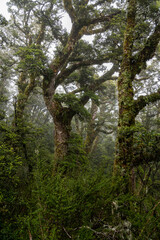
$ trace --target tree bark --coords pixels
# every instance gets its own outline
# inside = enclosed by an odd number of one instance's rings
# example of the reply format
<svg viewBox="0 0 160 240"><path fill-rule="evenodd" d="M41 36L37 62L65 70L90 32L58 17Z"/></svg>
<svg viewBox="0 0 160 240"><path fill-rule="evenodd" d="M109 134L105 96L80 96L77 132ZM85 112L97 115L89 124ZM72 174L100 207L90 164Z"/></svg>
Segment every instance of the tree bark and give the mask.
<svg viewBox="0 0 160 240"><path fill-rule="evenodd" d="M63 118L62 115L56 115L56 113L53 117L55 126L54 141L55 139L54 145L55 143L55 149L54 156L57 162L58 161L64 159L68 152L68 144L70 136L71 128L71 122L72 118L68 116L66 120L64 116Z"/></svg>
<svg viewBox="0 0 160 240"><path fill-rule="evenodd" d="M88 123L87 130L87 134L85 142L85 150L88 155L91 154L95 140L98 134L98 130L97 132L95 121L98 109L97 105L92 101L91 110L91 118L89 122Z"/></svg>
<svg viewBox="0 0 160 240"><path fill-rule="evenodd" d="M55 164L55 168L57 168L60 162L67 156L68 150L68 144L70 136L71 130L71 122L73 117L75 113L70 109L62 106L58 101L52 99L54 98L50 97L53 95L52 90L50 95L46 95L48 94L48 90L47 92L45 87L44 89L44 97L45 103L53 119L54 125L54 154Z"/></svg>
<svg viewBox="0 0 160 240"><path fill-rule="evenodd" d="M35 77L36 76L32 75L29 77L26 73L22 72L19 78L18 85L18 91L17 100L15 100L14 111L15 111L14 114L13 124L13 128L16 134L17 141L14 145L13 147L15 151L16 152L22 157L26 160L25 165L27 162L28 170L30 173L32 170L32 165L29 160L27 146L25 142L26 138L26 126L24 114L25 108L27 104L28 99L30 95L34 88L35 84ZM29 79L29 83L27 83L27 80Z"/></svg>
<svg viewBox="0 0 160 240"><path fill-rule="evenodd" d="M117 143L117 155L114 166L115 174L121 175L121 176L125 177L125 182L126 186L125 190L126 192L131 191L132 185L130 182L133 159L133 127L135 123L135 118L133 110L134 99L133 98L133 89L132 82L134 78L132 71L131 61L132 55L132 49L134 40L133 36L135 23L136 9L136 0L130 0L128 4L127 23L126 30L124 36L123 52L123 56L120 73L118 80L118 90L119 112L118 132Z"/></svg>
<svg viewBox="0 0 160 240"><path fill-rule="evenodd" d="M160 40L160 25L155 26L155 31L150 35L146 41L142 50L137 53L133 55L134 35L136 20L136 16L137 0L129 0L128 3L126 31L125 29L123 48L123 54L120 72L118 80L118 91L119 113L118 131L117 144L117 154L114 165L114 173L121 176L125 179L125 193L132 192L133 194L135 184L133 184L134 161L133 152L133 138L135 122L135 119L139 112L148 104L156 101L160 99L160 89L158 89L156 93L144 96L140 96L137 100L134 100L134 95L132 83L136 75L140 73L142 69L146 69L146 61L153 57L157 46Z"/></svg>

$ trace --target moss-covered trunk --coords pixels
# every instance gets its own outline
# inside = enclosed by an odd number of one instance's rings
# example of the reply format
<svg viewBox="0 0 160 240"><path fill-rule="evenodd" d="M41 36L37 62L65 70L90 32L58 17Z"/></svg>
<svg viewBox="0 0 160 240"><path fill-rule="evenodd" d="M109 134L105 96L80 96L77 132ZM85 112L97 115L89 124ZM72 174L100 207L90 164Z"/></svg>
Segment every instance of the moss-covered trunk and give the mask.
<svg viewBox="0 0 160 240"><path fill-rule="evenodd" d="M55 126L54 139L55 149L54 153L57 164L59 163L57 162L63 159L64 159L68 152L68 144L70 136L71 128L71 118L68 117L66 120L64 116L63 118L62 115L56 115L56 113L53 117Z"/></svg>
<svg viewBox="0 0 160 240"><path fill-rule="evenodd" d="M48 91L44 91L44 99L47 107L53 119L54 125L54 157L56 166L58 166L60 162L64 159L68 152L68 144L70 136L71 130L71 121L74 115L72 111L68 108L63 107L58 101L54 100L51 96L53 96L53 92L49 93Z"/></svg>
<svg viewBox="0 0 160 240"><path fill-rule="evenodd" d="M88 155L92 153L95 147L95 143L97 138L98 138L98 135L99 131L97 130L95 121L97 114L98 108L96 104L92 101L91 110L90 115L91 113L91 117L89 122L88 123L87 130L87 134L85 142L85 150Z"/></svg>
<svg viewBox="0 0 160 240"><path fill-rule="evenodd" d="M135 122L135 116L133 108L134 101L133 96L133 91L132 82L134 78L132 71L132 50L134 39L133 40L134 32L135 21L136 7L136 0L130 0L128 4L127 24L125 33L124 37L123 52L123 56L120 73L118 81L118 90L119 112L118 132L117 143L117 156L115 162L115 174L122 175L125 179L126 187L126 191L130 191L132 187L131 186L131 173L133 161L133 129Z"/></svg>
<svg viewBox="0 0 160 240"><path fill-rule="evenodd" d="M118 126L117 147L117 156L115 162L115 170L118 174L122 174L125 178L127 188L131 189L132 188L130 184L131 183L131 179L132 173L131 175L133 164L133 131L135 123L135 115L133 109L133 102L134 104L133 95L133 90L131 82L131 80L128 75L124 76L123 73L119 78L118 85L118 89L119 95L118 93L119 107L119 119Z"/></svg>
<svg viewBox="0 0 160 240"><path fill-rule="evenodd" d="M27 103L28 100L34 88L35 84L35 75L33 74L29 76L27 73L23 72L22 72L19 78L18 83L18 92L17 99L15 100L13 125L13 129L16 134L16 141L13 145L14 151L18 154L23 158L25 159L24 164L27 164L28 170L30 173L32 170L32 164L28 156L28 153L26 141L26 129L27 131L26 125L25 114L25 110Z"/></svg>
<svg viewBox="0 0 160 240"><path fill-rule="evenodd" d="M20 76L18 82L18 92L17 99L15 103L15 109L14 120L13 122L15 126L16 129L17 127L17 131L19 131L23 124L24 119L24 111L27 104L28 99L34 88L35 84L35 75L33 74L32 73L29 77L24 71ZM29 84L28 82L29 80Z"/></svg>

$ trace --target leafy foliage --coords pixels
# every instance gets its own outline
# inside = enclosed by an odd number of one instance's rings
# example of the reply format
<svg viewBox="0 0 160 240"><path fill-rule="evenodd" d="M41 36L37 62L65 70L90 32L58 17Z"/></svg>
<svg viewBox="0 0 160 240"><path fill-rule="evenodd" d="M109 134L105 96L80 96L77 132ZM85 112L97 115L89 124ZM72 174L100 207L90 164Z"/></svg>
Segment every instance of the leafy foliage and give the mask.
<svg viewBox="0 0 160 240"><path fill-rule="evenodd" d="M55 100L61 103L63 103L67 106L77 114L79 115L80 119L89 118L90 115L89 114L85 107L83 106L79 98L74 95L75 94L70 93L68 94L55 94L54 97Z"/></svg>
<svg viewBox="0 0 160 240"><path fill-rule="evenodd" d="M28 47L20 47L18 53L17 51L17 55L21 57L21 60L19 64L18 65L17 69L21 70L30 72L28 73L40 74L45 68L45 64L46 58L43 53L40 47L41 46L38 46L33 44Z"/></svg>

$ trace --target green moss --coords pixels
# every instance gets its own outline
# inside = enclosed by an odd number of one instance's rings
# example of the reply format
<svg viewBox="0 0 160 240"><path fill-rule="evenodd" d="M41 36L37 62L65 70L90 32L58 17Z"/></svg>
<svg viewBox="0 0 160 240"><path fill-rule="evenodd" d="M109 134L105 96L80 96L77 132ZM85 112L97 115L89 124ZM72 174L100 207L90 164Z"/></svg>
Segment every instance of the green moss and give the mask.
<svg viewBox="0 0 160 240"><path fill-rule="evenodd" d="M81 119L88 118L90 117L90 115L83 105L81 103L78 97L77 98L74 94L68 93L70 94L55 94L53 98L55 100L59 103L61 103L65 104L68 109L69 111L69 109L73 111L77 114L78 114ZM61 113L64 117L66 113L67 114L66 118L68 116L68 112L63 111L62 113Z"/></svg>

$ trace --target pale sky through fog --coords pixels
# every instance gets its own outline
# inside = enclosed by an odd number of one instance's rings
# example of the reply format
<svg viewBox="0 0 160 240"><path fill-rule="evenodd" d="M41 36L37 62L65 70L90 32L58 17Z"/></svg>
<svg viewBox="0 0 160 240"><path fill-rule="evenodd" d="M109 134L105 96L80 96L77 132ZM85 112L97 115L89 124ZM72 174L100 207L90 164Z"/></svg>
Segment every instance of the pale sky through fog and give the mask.
<svg viewBox="0 0 160 240"><path fill-rule="evenodd" d="M0 0L0 14L2 14L8 21L9 17L9 14L7 10L7 5L5 4L9 1L7 0ZM63 25L69 32L71 28L71 21L68 15L65 15L63 19Z"/></svg>
<svg viewBox="0 0 160 240"><path fill-rule="evenodd" d="M0 0L0 14L2 14L8 21L9 19L9 14L7 10L7 6L6 3L10 1L8 0ZM69 33L71 29L71 21L68 15L69 14L64 14L63 18L62 19L62 23L63 25L67 30ZM82 39L88 41L90 43L92 43L94 36L88 36L84 35ZM109 69L111 68L110 65L111 64L104 64L104 65L109 67Z"/></svg>
<svg viewBox="0 0 160 240"><path fill-rule="evenodd" d="M0 14L1 14L7 19L9 19L9 15L7 11L7 5L6 7L7 0L0 0Z"/></svg>
<svg viewBox="0 0 160 240"><path fill-rule="evenodd" d="M9 13L7 11L7 7L6 2L7 4L8 0L0 0L0 14L2 14L8 21L9 19ZM66 13L62 19L63 25L67 30L69 33L71 29L71 21L68 15ZM82 38L90 42L91 43L93 39L94 38L90 36L86 36Z"/></svg>

